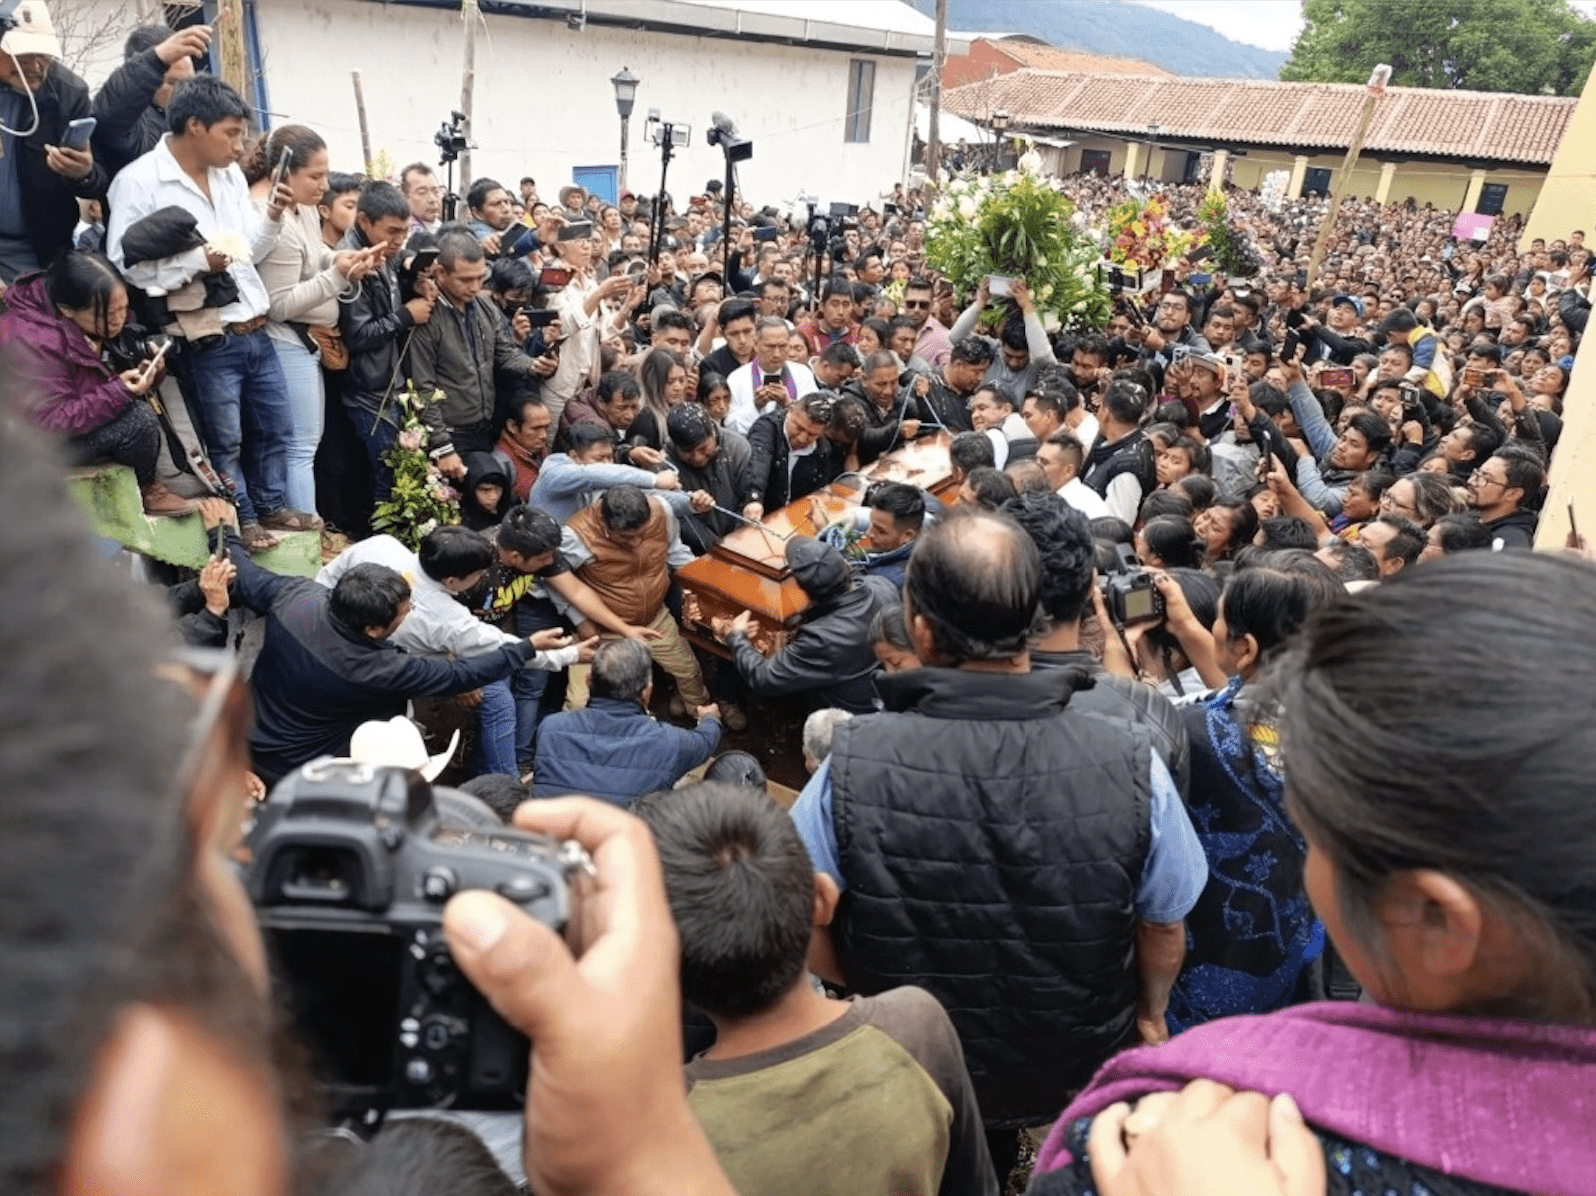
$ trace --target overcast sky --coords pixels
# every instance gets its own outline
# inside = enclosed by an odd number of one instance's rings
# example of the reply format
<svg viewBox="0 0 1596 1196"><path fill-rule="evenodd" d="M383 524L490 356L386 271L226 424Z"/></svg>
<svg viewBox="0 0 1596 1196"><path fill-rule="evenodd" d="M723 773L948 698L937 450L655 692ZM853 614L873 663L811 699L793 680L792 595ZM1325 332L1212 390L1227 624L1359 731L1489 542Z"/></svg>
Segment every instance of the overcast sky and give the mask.
<svg viewBox="0 0 1596 1196"><path fill-rule="evenodd" d="M1301 26L1301 7L1298 0L1133 0L1209 26L1232 39L1271 50L1288 51ZM1574 0L1575 6L1596 17L1596 0Z"/></svg>

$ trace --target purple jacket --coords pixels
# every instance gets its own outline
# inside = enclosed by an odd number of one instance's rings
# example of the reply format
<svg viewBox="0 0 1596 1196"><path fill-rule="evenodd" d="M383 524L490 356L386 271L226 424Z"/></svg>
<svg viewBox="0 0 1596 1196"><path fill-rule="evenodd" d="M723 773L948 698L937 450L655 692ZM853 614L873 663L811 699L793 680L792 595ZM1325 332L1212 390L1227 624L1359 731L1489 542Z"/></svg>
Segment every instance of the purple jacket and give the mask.
<svg viewBox="0 0 1596 1196"><path fill-rule="evenodd" d="M0 314L0 353L7 361L7 371L26 378L23 413L36 426L70 435L82 434L108 423L134 400L118 376L105 364L77 324L58 313L46 294L44 277L36 274L11 287L5 294L6 310Z"/></svg>

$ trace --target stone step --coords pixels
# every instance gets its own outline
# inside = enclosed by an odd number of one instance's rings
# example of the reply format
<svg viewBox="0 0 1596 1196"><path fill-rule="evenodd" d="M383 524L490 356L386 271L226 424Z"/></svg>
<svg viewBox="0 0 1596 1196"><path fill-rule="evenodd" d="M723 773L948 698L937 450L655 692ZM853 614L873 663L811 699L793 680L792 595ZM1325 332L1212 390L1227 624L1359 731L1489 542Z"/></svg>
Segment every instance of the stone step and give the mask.
<svg viewBox="0 0 1596 1196"><path fill-rule="evenodd" d="M96 534L120 544L130 550L167 563L197 569L204 565L211 552L202 521L197 514L178 517L152 517L145 515L133 471L125 466L106 465L69 470L67 476L69 489L88 514ZM320 532L277 532L278 547L253 557L259 564L275 573L313 577L322 564Z"/></svg>

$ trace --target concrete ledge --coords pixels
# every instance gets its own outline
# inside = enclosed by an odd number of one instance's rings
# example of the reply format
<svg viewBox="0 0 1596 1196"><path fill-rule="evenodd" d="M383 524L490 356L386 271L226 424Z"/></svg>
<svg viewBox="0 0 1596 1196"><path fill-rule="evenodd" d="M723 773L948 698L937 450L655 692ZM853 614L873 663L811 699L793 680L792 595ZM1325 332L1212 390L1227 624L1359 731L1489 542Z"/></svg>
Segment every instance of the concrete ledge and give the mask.
<svg viewBox="0 0 1596 1196"><path fill-rule="evenodd" d="M170 564L198 569L208 560L210 547L199 515L178 517L151 517L144 514L134 473L127 467L110 465L70 470L67 476L69 490L87 513L96 534L116 542L130 550ZM313 577L322 564L320 532L277 533L279 547L253 558L264 567L280 574Z"/></svg>

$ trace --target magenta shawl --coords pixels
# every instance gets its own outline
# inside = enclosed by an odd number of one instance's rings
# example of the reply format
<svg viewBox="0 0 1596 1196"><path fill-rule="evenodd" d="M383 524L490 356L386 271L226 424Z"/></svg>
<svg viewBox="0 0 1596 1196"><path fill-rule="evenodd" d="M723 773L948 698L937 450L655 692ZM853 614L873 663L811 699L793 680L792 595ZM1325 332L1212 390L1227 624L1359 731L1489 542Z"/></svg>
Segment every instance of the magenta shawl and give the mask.
<svg viewBox="0 0 1596 1196"><path fill-rule="evenodd" d="M1408 1014L1365 1004L1326 1002L1293 1007L1266 1015L1229 1018L1195 1027L1161 1046L1130 1049L1109 1061L1052 1128L1038 1156L1037 1172L1059 1169L1072 1161L1063 1137L1072 1121L1149 1092L1175 1090L1200 1076L1269 1095L1288 1090L1310 1124L1389 1155L1469 1180L1547 1196L1596 1196L1596 1030L1481 1018Z"/></svg>

